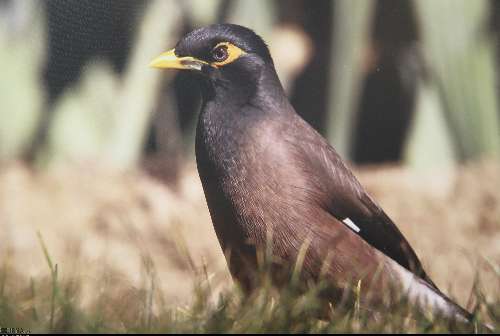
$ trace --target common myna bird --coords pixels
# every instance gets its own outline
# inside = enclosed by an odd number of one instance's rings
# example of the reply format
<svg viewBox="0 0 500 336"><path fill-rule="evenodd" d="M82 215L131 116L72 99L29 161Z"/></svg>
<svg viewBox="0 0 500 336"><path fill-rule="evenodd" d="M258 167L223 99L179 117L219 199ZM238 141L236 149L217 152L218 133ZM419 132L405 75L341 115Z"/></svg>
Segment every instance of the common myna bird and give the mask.
<svg viewBox="0 0 500 336"><path fill-rule="evenodd" d="M389 287L402 287L411 302L449 317L467 320L470 314L445 296L435 285L423 269L420 261L408 242L392 221L368 194L327 141L299 116L289 102L276 73L270 53L264 41L250 29L232 24L216 24L193 31L182 38L172 50L162 54L151 62L152 67L192 70L199 75L203 102L196 132L196 157L198 170L215 230L233 276L245 289L251 290L256 286L255 273L258 268L257 255L270 241L273 255L284 265L295 264L301 248L306 247L301 271L309 278L318 279L323 273L339 292L354 282L361 281L362 291L369 291L371 299L382 299ZM281 281L277 275L275 282Z"/></svg>

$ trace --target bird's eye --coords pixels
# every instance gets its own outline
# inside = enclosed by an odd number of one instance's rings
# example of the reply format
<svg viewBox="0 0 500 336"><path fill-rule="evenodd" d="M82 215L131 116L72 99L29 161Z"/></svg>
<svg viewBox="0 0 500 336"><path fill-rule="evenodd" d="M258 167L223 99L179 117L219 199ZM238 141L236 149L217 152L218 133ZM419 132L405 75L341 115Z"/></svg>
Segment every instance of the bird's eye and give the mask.
<svg viewBox="0 0 500 336"><path fill-rule="evenodd" d="M217 47L212 51L212 56L215 62L222 62L226 60L227 59L229 55L227 46L226 45L222 45Z"/></svg>

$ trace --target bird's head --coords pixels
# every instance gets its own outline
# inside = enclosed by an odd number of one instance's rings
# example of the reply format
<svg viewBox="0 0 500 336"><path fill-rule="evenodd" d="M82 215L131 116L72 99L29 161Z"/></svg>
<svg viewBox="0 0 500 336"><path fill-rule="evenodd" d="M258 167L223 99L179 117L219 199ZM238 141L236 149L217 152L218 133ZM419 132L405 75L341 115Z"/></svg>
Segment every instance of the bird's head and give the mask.
<svg viewBox="0 0 500 336"><path fill-rule="evenodd" d="M208 79L209 86L218 90L244 89L248 93L256 90L263 73L275 73L272 58L264 41L250 29L234 24L216 24L200 28L189 33L182 38L173 49L161 54L150 63L151 67L162 68L190 70L203 75L202 78Z"/></svg>

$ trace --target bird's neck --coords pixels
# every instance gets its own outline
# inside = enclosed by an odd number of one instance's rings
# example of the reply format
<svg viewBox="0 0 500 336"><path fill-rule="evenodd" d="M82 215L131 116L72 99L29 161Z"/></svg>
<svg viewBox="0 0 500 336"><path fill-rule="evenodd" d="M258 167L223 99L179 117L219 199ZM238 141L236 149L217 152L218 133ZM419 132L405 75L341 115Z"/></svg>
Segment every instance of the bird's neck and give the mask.
<svg viewBox="0 0 500 336"><path fill-rule="evenodd" d="M284 113L288 113L293 110L290 105L285 92L277 74L273 66L269 66L267 70L263 70L259 78L259 84L254 96L252 98L251 103L257 106L262 106L262 108L274 114Z"/></svg>
<svg viewBox="0 0 500 336"><path fill-rule="evenodd" d="M210 162L215 166L223 166L226 171L235 164L242 153L242 148L250 149L246 146L252 146L251 135L257 129L276 119L282 119L283 114L294 113L285 95L275 71L272 69L259 73L259 82L252 85L253 90L244 91L242 87L226 87L209 95L205 92L196 134L197 159L206 162Z"/></svg>

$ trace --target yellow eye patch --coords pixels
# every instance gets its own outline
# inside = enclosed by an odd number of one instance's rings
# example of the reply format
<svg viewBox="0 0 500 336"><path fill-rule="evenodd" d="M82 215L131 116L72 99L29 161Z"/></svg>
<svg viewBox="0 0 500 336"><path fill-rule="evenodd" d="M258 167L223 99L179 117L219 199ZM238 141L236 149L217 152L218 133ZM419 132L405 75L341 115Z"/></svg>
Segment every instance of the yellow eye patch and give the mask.
<svg viewBox="0 0 500 336"><path fill-rule="evenodd" d="M220 42L212 49L213 57L216 60L210 63L212 66L219 67L223 66L227 64L231 63L239 58L240 56L245 54L245 52L236 46L231 43L227 42ZM217 61L218 57L222 60ZM224 52L228 54L224 55ZM221 56L226 56L222 58Z"/></svg>

